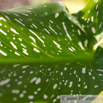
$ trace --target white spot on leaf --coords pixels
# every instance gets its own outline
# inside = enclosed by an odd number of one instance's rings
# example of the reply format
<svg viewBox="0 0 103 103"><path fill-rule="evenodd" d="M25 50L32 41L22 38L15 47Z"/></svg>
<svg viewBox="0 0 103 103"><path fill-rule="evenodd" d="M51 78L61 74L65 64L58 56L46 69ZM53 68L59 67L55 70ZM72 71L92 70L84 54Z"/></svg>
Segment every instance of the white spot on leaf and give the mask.
<svg viewBox="0 0 103 103"><path fill-rule="evenodd" d="M5 56L7 56L7 55L4 51L0 50L0 53Z"/></svg>
<svg viewBox="0 0 103 103"><path fill-rule="evenodd" d="M5 35L7 35L7 33L6 33L2 30L0 28L0 32L4 34Z"/></svg>
<svg viewBox="0 0 103 103"><path fill-rule="evenodd" d="M45 93L44 95L44 99L47 99L48 97Z"/></svg>
<svg viewBox="0 0 103 103"><path fill-rule="evenodd" d="M57 46L57 48L61 49L60 45L55 41L53 39L53 43Z"/></svg>
<svg viewBox="0 0 103 103"><path fill-rule="evenodd" d="M85 50L83 46L81 41L79 41L78 44L81 48L83 50Z"/></svg>
<svg viewBox="0 0 103 103"><path fill-rule="evenodd" d="M36 77L35 77L31 79L30 83L32 83L38 78Z"/></svg>
<svg viewBox="0 0 103 103"><path fill-rule="evenodd" d="M82 72L83 74L86 73L86 68L82 68Z"/></svg>
<svg viewBox="0 0 103 103"><path fill-rule="evenodd" d="M57 85L56 83L53 87L53 89L56 89Z"/></svg>
<svg viewBox="0 0 103 103"><path fill-rule="evenodd" d="M55 16L56 19L59 15L59 13L56 13Z"/></svg>
<svg viewBox="0 0 103 103"><path fill-rule="evenodd" d="M11 31L15 33L15 34L19 34L15 29L11 28Z"/></svg>
<svg viewBox="0 0 103 103"><path fill-rule="evenodd" d="M32 42L36 43L36 41L32 36L28 36L34 41Z"/></svg>
<svg viewBox="0 0 103 103"><path fill-rule="evenodd" d="M14 53L19 56L21 55L17 52Z"/></svg>
<svg viewBox="0 0 103 103"><path fill-rule="evenodd" d="M72 87L73 82L71 80L70 83L69 87Z"/></svg>
<svg viewBox="0 0 103 103"><path fill-rule="evenodd" d="M39 84L41 82L41 78L38 78L35 83L35 84Z"/></svg>
<svg viewBox="0 0 103 103"><path fill-rule="evenodd" d="M64 22L62 22L63 27L69 39L72 40L69 34L68 33L66 26Z"/></svg>
<svg viewBox="0 0 103 103"><path fill-rule="evenodd" d="M2 20L6 22L6 20L2 17L0 17L0 20Z"/></svg>
<svg viewBox="0 0 103 103"><path fill-rule="evenodd" d="M12 42L9 43L13 46L13 48L17 49L16 45Z"/></svg>
<svg viewBox="0 0 103 103"><path fill-rule="evenodd" d="M2 86L10 82L10 79L5 79L7 80L0 81L0 86Z"/></svg>
<svg viewBox="0 0 103 103"><path fill-rule="evenodd" d="M28 99L33 99L35 97L32 95L30 95L29 94Z"/></svg>
<svg viewBox="0 0 103 103"><path fill-rule="evenodd" d="M38 49L34 48L33 50L37 52L38 54L40 51Z"/></svg>
<svg viewBox="0 0 103 103"><path fill-rule="evenodd" d="M92 26L92 31L95 35L96 31L94 27L93 28Z"/></svg>
<svg viewBox="0 0 103 103"><path fill-rule="evenodd" d="M45 42L35 33L31 30L29 28L29 31L33 34L43 43Z"/></svg>

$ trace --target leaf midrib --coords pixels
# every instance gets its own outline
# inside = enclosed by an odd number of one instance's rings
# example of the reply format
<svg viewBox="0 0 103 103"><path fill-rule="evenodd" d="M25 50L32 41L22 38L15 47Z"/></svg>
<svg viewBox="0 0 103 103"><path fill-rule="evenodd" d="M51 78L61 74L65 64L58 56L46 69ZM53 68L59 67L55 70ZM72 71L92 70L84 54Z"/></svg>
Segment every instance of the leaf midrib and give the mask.
<svg viewBox="0 0 103 103"><path fill-rule="evenodd" d="M0 59L0 64L36 64L47 63L49 64L52 63L50 64L55 63L72 63L76 62L85 63L90 62L88 63L93 62L93 58L94 60L93 55L94 54L87 54L89 55L85 55L79 56L76 58L72 56L64 57L56 57L48 58L50 57L40 58L25 58L15 59L11 58L7 59Z"/></svg>

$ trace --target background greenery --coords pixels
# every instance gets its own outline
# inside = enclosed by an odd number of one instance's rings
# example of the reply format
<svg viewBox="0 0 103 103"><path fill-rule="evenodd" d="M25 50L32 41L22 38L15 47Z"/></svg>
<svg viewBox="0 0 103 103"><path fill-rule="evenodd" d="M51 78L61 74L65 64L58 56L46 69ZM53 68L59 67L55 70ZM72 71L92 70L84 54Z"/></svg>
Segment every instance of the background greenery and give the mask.
<svg viewBox="0 0 103 103"><path fill-rule="evenodd" d="M50 2L63 2L68 8L71 13L75 12L83 8L87 2L89 0L0 0L0 10L5 10L16 7L24 5L32 5L41 3Z"/></svg>

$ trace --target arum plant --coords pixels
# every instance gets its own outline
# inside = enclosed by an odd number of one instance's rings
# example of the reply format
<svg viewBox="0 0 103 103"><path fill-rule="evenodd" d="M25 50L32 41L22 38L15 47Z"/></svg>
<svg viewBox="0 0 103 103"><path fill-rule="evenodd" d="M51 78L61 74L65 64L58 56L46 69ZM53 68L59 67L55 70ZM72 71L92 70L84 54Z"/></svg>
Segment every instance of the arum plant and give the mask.
<svg viewBox="0 0 103 103"><path fill-rule="evenodd" d="M60 95L80 95L99 94L103 89L103 14L102 10L103 4L103 0L90 0L87 5L83 9L76 13L70 14L67 8L61 3L46 3L38 5L26 6L21 7L12 9L5 11L0 11L0 103L16 103L60 103Z"/></svg>

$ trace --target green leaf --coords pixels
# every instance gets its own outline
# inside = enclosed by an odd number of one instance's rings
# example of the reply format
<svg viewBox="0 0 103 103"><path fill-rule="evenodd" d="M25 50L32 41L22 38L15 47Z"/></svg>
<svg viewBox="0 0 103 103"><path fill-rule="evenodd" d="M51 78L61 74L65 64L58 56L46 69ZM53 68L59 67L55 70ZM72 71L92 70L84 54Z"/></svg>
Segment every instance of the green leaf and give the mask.
<svg viewBox="0 0 103 103"><path fill-rule="evenodd" d="M98 23L102 22L102 13L101 8L103 4L101 0L96 1L91 0L85 8L79 12L75 14L70 14L66 7L61 3L47 3L34 6L25 6L4 11L0 11L0 103L7 103L8 101L11 103L54 103L60 103L60 95L70 95L81 94L85 95L92 94L99 94L103 89L103 62L102 64L103 58L103 50L102 46L100 46L102 42L100 42L102 37L101 35L102 29L102 23L100 29ZM100 17L96 14L95 5L100 5L99 11L101 12ZM80 18L85 17L87 18L91 17L95 18L88 23ZM92 13L88 15L87 11L90 9Z"/></svg>

